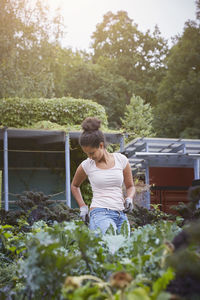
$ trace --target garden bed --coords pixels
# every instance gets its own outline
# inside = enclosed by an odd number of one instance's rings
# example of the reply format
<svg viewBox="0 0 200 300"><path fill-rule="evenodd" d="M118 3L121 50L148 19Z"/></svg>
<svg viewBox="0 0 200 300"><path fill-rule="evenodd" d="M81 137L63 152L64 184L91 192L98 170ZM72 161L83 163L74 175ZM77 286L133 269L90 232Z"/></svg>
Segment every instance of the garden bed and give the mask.
<svg viewBox="0 0 200 300"><path fill-rule="evenodd" d="M44 194L25 193L18 199L21 210L17 212L11 211L7 213L1 209L0 242L0 299L10 300L33 299L71 299L75 300L100 299L128 300L133 299L149 300L180 299L189 300L198 299L200 282L200 224L198 220L183 223L183 217L174 217L164 214L157 208L148 211L142 207L135 208L132 214L128 216L131 223L131 237L127 236L127 227L123 225L120 235L113 235L111 227L104 236L99 232L92 232L79 218L79 210L53 204Z"/></svg>

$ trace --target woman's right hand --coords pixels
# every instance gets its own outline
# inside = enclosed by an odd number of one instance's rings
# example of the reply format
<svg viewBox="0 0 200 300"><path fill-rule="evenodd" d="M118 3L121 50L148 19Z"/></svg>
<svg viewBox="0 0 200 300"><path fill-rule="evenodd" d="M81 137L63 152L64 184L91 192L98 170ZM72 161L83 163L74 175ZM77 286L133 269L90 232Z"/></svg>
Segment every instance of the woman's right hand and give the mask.
<svg viewBox="0 0 200 300"><path fill-rule="evenodd" d="M87 222L89 218L89 213L88 206L81 206L80 209L80 216L84 222Z"/></svg>

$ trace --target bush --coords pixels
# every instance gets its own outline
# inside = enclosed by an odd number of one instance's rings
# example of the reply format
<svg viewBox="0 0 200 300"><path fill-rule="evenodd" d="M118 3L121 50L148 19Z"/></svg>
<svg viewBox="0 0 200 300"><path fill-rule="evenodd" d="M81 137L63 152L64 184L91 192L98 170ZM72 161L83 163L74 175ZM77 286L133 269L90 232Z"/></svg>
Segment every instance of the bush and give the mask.
<svg viewBox="0 0 200 300"><path fill-rule="evenodd" d="M193 186L189 188L188 193L188 203L185 203L181 202L177 205L175 206L171 206L171 208L177 212L183 219L183 224L187 223L191 221L196 221L200 220L200 209L198 206L198 204L200 200L200 186Z"/></svg>
<svg viewBox="0 0 200 300"><path fill-rule="evenodd" d="M126 105L125 113L123 119L121 119L123 129L130 134L128 140L130 140L137 137L148 136L154 136L155 134L152 124L153 118L153 113L152 108L149 103L145 104L144 100L139 96L133 95L130 101L130 104Z"/></svg>
<svg viewBox="0 0 200 300"><path fill-rule="evenodd" d="M30 227L35 222L41 220L45 221L49 225L55 221L59 222L68 221L79 219L79 209L73 209L69 207L63 203L58 203L54 200L50 200L50 196L46 196L43 192L39 192L25 191L22 195L18 195L18 199L16 203L20 210L14 210L6 211L3 209L0 210L0 215L1 217L0 224L18 225L20 219L25 220ZM22 230L25 230L24 226ZM28 226L26 229L28 230Z"/></svg>
<svg viewBox="0 0 200 300"><path fill-rule="evenodd" d="M153 207L149 210L146 208L142 206L140 206L136 204L132 212L128 214L128 217L131 227L135 228L136 227L140 226L144 226L148 224L151 224L162 221L163 220L172 221L176 221L176 216L174 215L167 214L163 212L158 208L151 206Z"/></svg>
<svg viewBox="0 0 200 300"><path fill-rule="evenodd" d="M167 264L174 269L176 275L173 281L168 286L167 290L173 294L176 294L184 299L188 299L193 300L199 299L200 291L200 260L199 256L200 242L200 220L195 220L195 221L188 223L179 234L175 236L172 242L174 246L174 250L171 256L169 256L167 260Z"/></svg>
<svg viewBox="0 0 200 300"><path fill-rule="evenodd" d="M61 98L48 99L40 98L28 99L16 98L0 99L0 104L1 118L0 125L10 127L29 127L36 123L44 120L59 124L59 125L80 124L86 117L91 116L95 116L102 120L102 126L107 126L107 118L104 107L90 100L76 99L69 97Z"/></svg>

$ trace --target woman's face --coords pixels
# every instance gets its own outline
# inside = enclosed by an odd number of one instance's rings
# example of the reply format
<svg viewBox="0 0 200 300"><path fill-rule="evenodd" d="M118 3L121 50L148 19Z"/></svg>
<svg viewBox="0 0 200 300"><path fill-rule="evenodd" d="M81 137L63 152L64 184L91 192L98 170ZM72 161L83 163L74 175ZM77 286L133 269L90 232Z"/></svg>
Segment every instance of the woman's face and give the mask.
<svg viewBox="0 0 200 300"><path fill-rule="evenodd" d="M100 161L104 153L105 148L104 147L103 143L100 143L99 148L95 148L90 146L82 146L82 149L85 154L91 159L97 162Z"/></svg>

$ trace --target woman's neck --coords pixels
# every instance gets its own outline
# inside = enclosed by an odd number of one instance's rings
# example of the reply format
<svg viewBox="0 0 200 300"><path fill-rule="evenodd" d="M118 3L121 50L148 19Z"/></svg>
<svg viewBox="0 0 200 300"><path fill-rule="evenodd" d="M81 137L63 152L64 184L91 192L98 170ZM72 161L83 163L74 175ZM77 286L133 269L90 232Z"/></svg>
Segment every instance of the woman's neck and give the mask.
<svg viewBox="0 0 200 300"><path fill-rule="evenodd" d="M105 149L104 148L104 152L100 161L101 162L107 163L109 161L110 157L110 153Z"/></svg>
<svg viewBox="0 0 200 300"><path fill-rule="evenodd" d="M96 166L103 169L107 169L112 168L115 164L114 158L113 154L110 153L105 149L104 153L101 159L97 162L96 161Z"/></svg>

